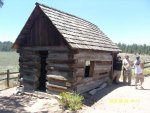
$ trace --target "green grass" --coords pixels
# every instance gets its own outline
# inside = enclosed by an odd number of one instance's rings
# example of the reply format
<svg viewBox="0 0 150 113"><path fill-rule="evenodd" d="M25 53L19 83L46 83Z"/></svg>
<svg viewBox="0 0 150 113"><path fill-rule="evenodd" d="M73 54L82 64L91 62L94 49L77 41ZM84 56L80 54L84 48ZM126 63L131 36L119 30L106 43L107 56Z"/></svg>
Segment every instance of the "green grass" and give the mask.
<svg viewBox="0 0 150 113"><path fill-rule="evenodd" d="M18 71L19 66L18 63L19 54L15 52L0 52L0 73L6 72L7 68L8 70L9 68L10 72L14 72Z"/></svg>

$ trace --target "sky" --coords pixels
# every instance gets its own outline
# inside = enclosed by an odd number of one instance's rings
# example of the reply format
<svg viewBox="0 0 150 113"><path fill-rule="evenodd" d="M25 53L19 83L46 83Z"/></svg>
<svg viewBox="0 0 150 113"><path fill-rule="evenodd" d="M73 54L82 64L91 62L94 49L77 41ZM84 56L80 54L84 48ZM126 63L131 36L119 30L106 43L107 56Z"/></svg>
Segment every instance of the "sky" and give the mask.
<svg viewBox="0 0 150 113"><path fill-rule="evenodd" d="M122 42L120 43L133 44L133 43L140 44L145 44L150 45L150 39L149 41L150 35L150 0L3 0L4 4L2 8L0 8L0 41L10 41L14 42L17 37L25 24L31 13L35 7L35 3L37 2L71 14L79 17L91 22L99 27L113 42L117 43Z"/></svg>

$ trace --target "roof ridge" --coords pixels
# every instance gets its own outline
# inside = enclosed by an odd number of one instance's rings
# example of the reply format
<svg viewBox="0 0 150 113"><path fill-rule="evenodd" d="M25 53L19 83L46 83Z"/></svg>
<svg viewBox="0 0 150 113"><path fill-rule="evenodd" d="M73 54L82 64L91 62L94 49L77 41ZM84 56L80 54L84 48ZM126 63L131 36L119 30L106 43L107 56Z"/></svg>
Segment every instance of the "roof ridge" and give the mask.
<svg viewBox="0 0 150 113"><path fill-rule="evenodd" d="M54 10L68 15L71 16L75 17L76 18L80 19L89 23L93 25L99 29L99 27L91 22L82 18L79 17L72 14L70 14L66 12L56 9L52 7L50 7L44 4L41 4L37 2L34 4L39 5L40 5Z"/></svg>

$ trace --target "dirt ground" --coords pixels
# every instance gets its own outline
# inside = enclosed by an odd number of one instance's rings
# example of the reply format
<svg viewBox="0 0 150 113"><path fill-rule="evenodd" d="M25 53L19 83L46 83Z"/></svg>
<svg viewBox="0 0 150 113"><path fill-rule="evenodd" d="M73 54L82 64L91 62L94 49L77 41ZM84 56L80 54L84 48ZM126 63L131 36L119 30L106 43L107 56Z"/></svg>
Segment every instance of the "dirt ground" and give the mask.
<svg viewBox="0 0 150 113"><path fill-rule="evenodd" d="M121 83L118 85L113 84L112 86L108 87L103 90L102 90L96 94L92 96L87 96L87 100L89 99L91 103L88 103L87 101L87 105L83 107L83 109L78 112L83 113L150 113L150 108L149 104L150 100L150 77L145 77L145 81L143 85L144 87L144 89L140 89L139 86L137 90L136 88L135 90L134 81L133 79L132 84L131 86L126 85L122 83ZM91 101L92 100L94 101Z"/></svg>
<svg viewBox="0 0 150 113"><path fill-rule="evenodd" d="M80 113L150 113L149 100L150 102L150 77L146 77L145 80L144 85L143 85L145 89L143 90L139 89L135 89L134 82L133 80L131 86L124 85L126 84L121 83L118 85L113 84L110 86L98 92L94 95L92 96L88 94L85 94L85 103L82 109L77 112ZM39 96L29 94L18 96L13 95L13 94L16 90L16 88L11 88L6 90L0 91L0 113L62 113L66 113L70 111L64 111L58 101L56 97L52 96L46 96L48 95L42 93L38 94ZM42 95L44 95L45 96L40 96Z"/></svg>

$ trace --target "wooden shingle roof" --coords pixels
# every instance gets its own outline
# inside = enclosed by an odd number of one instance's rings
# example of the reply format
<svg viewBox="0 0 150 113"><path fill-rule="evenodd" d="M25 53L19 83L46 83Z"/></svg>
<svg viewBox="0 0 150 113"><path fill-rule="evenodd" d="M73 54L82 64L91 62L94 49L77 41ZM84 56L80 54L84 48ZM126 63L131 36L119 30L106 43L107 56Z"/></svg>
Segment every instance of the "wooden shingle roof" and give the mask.
<svg viewBox="0 0 150 113"><path fill-rule="evenodd" d="M58 30L63 36L72 48L85 49L99 50L110 51L120 51L120 50L116 45L116 44L111 41L97 26L85 20L69 14L46 6L45 5L37 4L46 15L52 22Z"/></svg>
<svg viewBox="0 0 150 113"><path fill-rule="evenodd" d="M94 50L111 51L118 52L122 51L116 46L116 44L111 41L97 26L85 20L75 16L58 10L38 3L36 3L36 7L39 7L41 10L49 19L61 34L70 46L71 48L76 49L85 49ZM22 34L23 31L25 31L24 28L27 26L25 25L24 27L20 34ZM17 36L20 37L21 35ZM29 22L25 23L27 24Z"/></svg>

